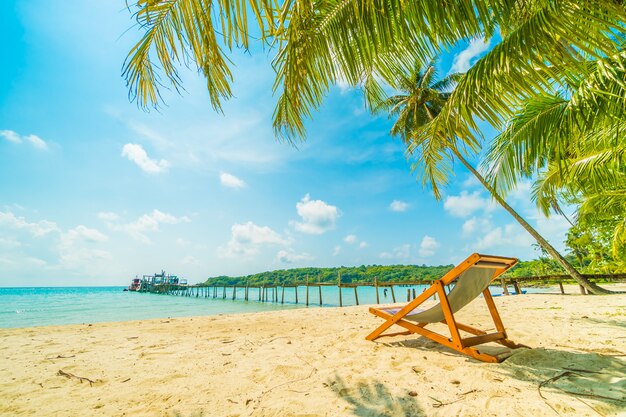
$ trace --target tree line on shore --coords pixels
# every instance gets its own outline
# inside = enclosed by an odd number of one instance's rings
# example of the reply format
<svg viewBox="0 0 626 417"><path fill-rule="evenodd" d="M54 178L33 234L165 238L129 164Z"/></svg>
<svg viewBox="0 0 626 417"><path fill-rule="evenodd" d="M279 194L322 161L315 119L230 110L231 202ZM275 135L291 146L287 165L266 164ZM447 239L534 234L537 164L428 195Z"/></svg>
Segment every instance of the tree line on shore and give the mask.
<svg viewBox="0 0 626 417"><path fill-rule="evenodd" d="M373 283L375 279L380 283L392 282L396 283L422 281L432 281L440 278L446 273L453 268L453 264L433 266L419 265L377 265L346 267L346 266L326 268L310 267L279 270L263 272L244 276L219 276L208 278L203 284L221 286L244 285L288 285L308 283L337 283L340 275L342 283ZM546 256L542 256L538 259L529 261L522 261L504 276L507 277L521 277L532 276L536 277L565 274L565 272L556 261ZM615 270L601 271L590 269L587 262L587 268L582 270L587 273L613 273ZM566 256L573 262L576 255L570 254Z"/></svg>

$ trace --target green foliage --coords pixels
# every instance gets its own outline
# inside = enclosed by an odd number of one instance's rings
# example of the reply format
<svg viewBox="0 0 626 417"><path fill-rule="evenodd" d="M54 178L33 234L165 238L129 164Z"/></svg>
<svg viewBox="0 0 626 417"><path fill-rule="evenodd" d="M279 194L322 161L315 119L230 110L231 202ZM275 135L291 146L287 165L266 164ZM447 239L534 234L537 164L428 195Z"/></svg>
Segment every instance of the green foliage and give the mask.
<svg viewBox="0 0 626 417"><path fill-rule="evenodd" d="M320 268L312 267L270 271L244 276L233 277L225 276L210 277L203 283L209 285L239 285L287 285L300 284L317 282L338 284L338 273L340 273L342 283L373 283L376 277L380 283L390 282L403 283L401 282L432 281L440 278L451 269L453 265L428 266L406 265L393 265L389 266L371 265L372 266ZM509 277L522 277L532 276L537 277L549 275L561 275L566 273L558 262L544 254L537 259L528 261L521 261L505 275ZM587 267L583 269L583 273L616 273L626 271L626 265L622 264L621 269L607 262L597 264L605 267L594 267L589 258L585 258L584 262ZM565 257L572 263L576 262L575 255L571 254Z"/></svg>
<svg viewBox="0 0 626 417"><path fill-rule="evenodd" d="M205 76L213 105L219 109L222 99L230 97L231 67L226 50L238 46L247 49L253 40L272 45L278 100L274 115L276 134L290 140L305 137L304 121L320 105L332 85L341 80L363 88L367 100L379 96L398 72L404 72L404 64L418 59L425 64L433 56L454 46L460 41L481 37L500 42L468 72L452 95L450 105L434 130L435 137L448 137L461 126L476 128L476 118L485 120L496 127L500 127L521 102L538 92L551 91L564 65L577 65L581 53L596 56L610 56L619 50L626 12L620 0L540 0L518 1L494 0L454 0L443 3L430 0L216 0L137 0L130 5L143 36L129 53L123 72L132 95L142 106L158 104L160 87L182 88L177 68L181 64L195 66ZM468 130L459 137L465 143L471 134Z"/></svg>
<svg viewBox="0 0 626 417"><path fill-rule="evenodd" d="M561 275L566 273L557 261L550 257L542 256L538 259L529 261L521 262L514 267L510 271L506 273L505 277L539 277L549 275Z"/></svg>
<svg viewBox="0 0 626 417"><path fill-rule="evenodd" d="M388 266L372 265L371 266L324 268L301 268L271 271L246 276L234 277L220 276L207 279L206 284L213 285L246 285L283 284L287 285L298 284L304 284L308 279L310 283L322 282L327 283L337 283L340 273L342 283L373 283L376 278L380 282L400 282L429 281L440 278L454 266L450 265L434 266L398 265Z"/></svg>
<svg viewBox="0 0 626 417"><path fill-rule="evenodd" d="M596 247L601 242L605 243L610 230L612 251L611 258L624 260L626 245L626 114L626 53L620 53L600 59L583 61L581 66L568 69L570 77L576 73L575 81L559 80L566 86L550 95L537 95L529 100L510 121L505 131L496 138L487 154L486 165L490 171L488 176L496 188L503 193L510 191L522 177L535 179L532 198L547 217L552 212L562 213L561 204L577 206L577 228L573 233L580 237L570 239L571 247L580 263L584 252L594 251L599 253ZM584 248L582 242L592 246ZM600 268L599 264L593 262L594 266ZM597 255L604 260L608 257Z"/></svg>
<svg viewBox="0 0 626 417"><path fill-rule="evenodd" d="M612 244L614 236L614 224L609 221L597 221L598 217L590 217L586 222L580 222L569 230L566 243L572 254L576 259L579 269L584 273L591 274L596 273L605 274L626 272L626 249L622 246L616 254Z"/></svg>

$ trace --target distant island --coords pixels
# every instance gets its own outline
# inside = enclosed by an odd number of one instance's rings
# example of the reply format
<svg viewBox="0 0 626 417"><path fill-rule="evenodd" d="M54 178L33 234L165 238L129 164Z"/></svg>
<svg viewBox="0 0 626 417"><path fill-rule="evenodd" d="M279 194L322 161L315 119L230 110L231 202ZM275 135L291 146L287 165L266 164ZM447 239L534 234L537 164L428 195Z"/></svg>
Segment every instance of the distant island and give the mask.
<svg viewBox="0 0 626 417"><path fill-rule="evenodd" d="M307 279L312 283L320 282L337 283L339 274L341 274L341 283L359 283L372 282L376 279L380 282L392 282L396 283L422 281L431 281L440 278L453 267L452 263L448 265L431 266L405 265L391 265L385 266L379 265L348 267L319 268L315 267L299 268L270 271L244 276L233 277L225 276L209 277L204 284L221 286L244 285L282 284L289 285L306 283ZM539 276L551 274L560 274L564 273L560 266L554 262L538 260L522 261L509 272L507 276Z"/></svg>

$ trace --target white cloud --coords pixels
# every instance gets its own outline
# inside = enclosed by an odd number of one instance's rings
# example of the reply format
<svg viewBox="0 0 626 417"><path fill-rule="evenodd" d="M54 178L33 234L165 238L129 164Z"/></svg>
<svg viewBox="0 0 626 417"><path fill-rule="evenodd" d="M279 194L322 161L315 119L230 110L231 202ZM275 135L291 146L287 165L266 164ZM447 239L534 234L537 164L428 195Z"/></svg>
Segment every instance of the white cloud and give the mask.
<svg viewBox="0 0 626 417"><path fill-rule="evenodd" d="M126 158L133 162L145 172L151 174L161 173L167 170L170 165L168 161L162 159L158 161L151 159L141 145L137 144L128 143L123 146L121 156Z"/></svg>
<svg viewBox="0 0 626 417"><path fill-rule="evenodd" d="M405 260L410 257L411 249L411 244L405 244L398 247L394 248L392 252L382 252L379 256L383 259L388 259Z"/></svg>
<svg viewBox="0 0 626 417"><path fill-rule="evenodd" d="M13 237L6 237L0 236L0 248L3 249L12 249L17 248L22 246L21 242L20 242Z"/></svg>
<svg viewBox="0 0 626 417"><path fill-rule="evenodd" d="M24 138L33 145L36 149L43 150L47 150L48 146L46 142L42 139L36 135L30 134L32 135L30 135Z"/></svg>
<svg viewBox="0 0 626 417"><path fill-rule="evenodd" d="M493 228L491 221L487 218L472 217L463 223L462 228L462 232L464 236L468 236L478 232L486 232Z"/></svg>
<svg viewBox="0 0 626 417"><path fill-rule="evenodd" d="M347 80L342 76L340 76L336 83L336 85L339 89L342 95L346 93L352 89L353 88Z"/></svg>
<svg viewBox="0 0 626 417"><path fill-rule="evenodd" d="M348 234L344 239L344 241L350 245L358 245L358 248L361 249L365 248L368 246L367 242L363 241L359 241L358 237L357 236L353 234ZM340 249L340 247L339 246L335 247Z"/></svg>
<svg viewBox="0 0 626 417"><path fill-rule="evenodd" d="M40 237L52 232L56 232L60 230L54 221L42 220L34 223L30 223L23 217L15 216L12 212L9 211L5 212L0 212L0 226L4 225L16 229L26 229L36 237Z"/></svg>
<svg viewBox="0 0 626 417"><path fill-rule="evenodd" d="M8 141L19 144L25 142L29 142L35 149L42 150L48 150L48 145L43 139L36 135L32 134L26 136L22 136L16 132L11 130L0 130L0 136L4 137Z"/></svg>
<svg viewBox="0 0 626 417"><path fill-rule="evenodd" d="M109 261L111 258L110 252L89 246L106 241L108 237L96 229L89 228L83 225L80 225L75 228L61 234L58 247L60 255L59 261L62 266L72 269L87 267L94 268L94 262Z"/></svg>
<svg viewBox="0 0 626 417"><path fill-rule="evenodd" d="M450 71L450 73L458 73L456 72L464 73L468 71L474 63L476 58L489 49L490 41L487 41L483 38L476 38L471 40L467 48L455 55Z"/></svg>
<svg viewBox="0 0 626 417"><path fill-rule="evenodd" d="M1 130L0 132L0 136L4 137L7 140L14 143L21 143L22 141L19 134L11 130Z"/></svg>
<svg viewBox="0 0 626 417"><path fill-rule="evenodd" d="M341 251L342 247L338 245L334 247L332 255L335 256L339 255Z"/></svg>
<svg viewBox="0 0 626 417"><path fill-rule="evenodd" d="M234 224L231 228L231 238L225 247L218 248L218 256L225 258L240 256L245 256L249 257L258 254L263 246L270 245L282 245L290 243L268 226L259 226L250 221L246 223L242 224Z"/></svg>
<svg viewBox="0 0 626 417"><path fill-rule="evenodd" d="M302 222L291 221L292 226L298 231L309 234L322 234L329 230L334 229L336 221L340 214L336 206L330 205L321 200L311 200L309 194L306 194L301 201L296 204L298 215L302 218Z"/></svg>
<svg viewBox="0 0 626 417"><path fill-rule="evenodd" d="M497 249L511 247L530 247L534 240L521 226L516 223L510 223L502 227L498 227L494 228L483 235L478 240L472 247L472 250L481 251L483 250L497 248Z"/></svg>
<svg viewBox="0 0 626 417"><path fill-rule="evenodd" d="M105 220L108 220L107 224L109 228L113 230L126 232L135 239L144 243L151 243L150 239L146 234L150 232L155 232L160 230L160 224L168 224L172 225L191 222L191 220L186 216L177 217L168 213L161 212L160 210L154 209L151 213L140 216L136 221L125 224L112 223L110 219L115 219L114 213L99 213L99 217Z"/></svg>
<svg viewBox="0 0 626 417"><path fill-rule="evenodd" d="M508 199L529 205L531 201L532 188L532 184L533 184L531 180L523 180L518 182L517 186L508 193L507 197Z"/></svg>
<svg viewBox="0 0 626 417"><path fill-rule="evenodd" d="M298 254L291 250L281 250L277 253L276 257L279 262L289 264L304 261L312 260L314 258L310 254L306 253Z"/></svg>
<svg viewBox="0 0 626 417"><path fill-rule="evenodd" d="M357 243L358 239L356 235L350 234L351 235L347 235L344 239L345 242L351 244Z"/></svg>
<svg viewBox="0 0 626 417"><path fill-rule="evenodd" d="M479 181L475 176L470 174L467 177L462 183L463 188L472 188L482 185Z"/></svg>
<svg viewBox="0 0 626 417"><path fill-rule="evenodd" d="M444 203L444 209L452 215L456 217L467 217L478 210L491 211L497 206L488 198L482 198L479 191L476 191L470 194L466 191L461 191L460 195L456 196L448 196Z"/></svg>
<svg viewBox="0 0 626 417"><path fill-rule="evenodd" d="M409 205L409 204L403 201L398 200L394 200L390 205L389 208L391 211L398 212L404 212L408 209Z"/></svg>
<svg viewBox="0 0 626 417"><path fill-rule="evenodd" d="M77 241L92 242L101 242L105 241L109 238L100 232L96 229L91 229L83 225L80 225L75 228L70 230L67 232L62 234L61 239L62 242L68 242L73 243Z"/></svg>
<svg viewBox="0 0 626 417"><path fill-rule="evenodd" d="M435 254L435 250L439 247L439 243L437 242L435 238L431 237L432 236L425 235L420 244L419 248L419 252L420 256L427 257L433 256Z"/></svg>
<svg viewBox="0 0 626 417"><path fill-rule="evenodd" d="M220 181L222 185L231 188L242 188L246 187L247 184L242 180L235 176L228 173L222 172L220 175Z"/></svg>

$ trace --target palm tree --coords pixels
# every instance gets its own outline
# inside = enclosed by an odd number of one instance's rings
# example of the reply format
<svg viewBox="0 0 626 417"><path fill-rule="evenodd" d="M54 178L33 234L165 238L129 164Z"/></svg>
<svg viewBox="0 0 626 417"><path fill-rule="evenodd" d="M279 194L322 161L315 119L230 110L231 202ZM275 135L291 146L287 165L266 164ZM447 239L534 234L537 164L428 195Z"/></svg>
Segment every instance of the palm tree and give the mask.
<svg viewBox="0 0 626 417"><path fill-rule="evenodd" d="M438 183L432 176L447 176L454 158L458 159L479 181L502 207L513 216L524 229L535 238L540 246L549 254L580 284L587 288L593 293L602 293L606 291L592 283L581 275L565 258L503 199L495 189L467 160L457 148L454 140L440 141L438 146L429 146L431 141L423 142L420 138L428 138L428 128L442 112L451 94L449 91L456 81L462 78L462 74L452 74L440 80L436 80L437 76L433 62L422 69L418 64L407 74L400 76L392 86L401 93L384 99L374 107L375 111L387 111L390 117L397 117L391 131L392 135L401 136L413 156L417 154L418 162L414 167L424 171L424 180L432 185L436 197L440 198ZM420 142L426 146L419 146Z"/></svg>
<svg viewBox="0 0 626 417"><path fill-rule="evenodd" d="M451 151L457 157L481 148L476 135L478 118L484 120L500 131L523 102L539 93L553 91L558 79L574 84L577 73L569 70L581 66L581 54L595 58L613 55L624 47L623 24L626 19L626 8L622 0L455 0L442 4L429 0L282 0L136 0L134 17L144 34L129 54L122 70L132 97L142 106L159 105L159 87L168 84L177 90L182 88L179 72L180 64L197 67L205 77L213 106L220 111L222 101L230 97L232 77L227 52L234 47L248 48L254 38L268 44L276 51L273 64L277 74L275 88L279 95L274 117L276 136L292 141L305 136L304 122L321 103L333 84L341 80L364 89L367 101L375 104L383 94L383 85L392 83L406 62L427 62L428 58L465 40L480 37L492 40L500 38L499 43L463 76L437 117L414 134L411 149L421 149L430 171L427 176L436 189L447 182L446 154ZM616 100L626 106L626 96Z"/></svg>
<svg viewBox="0 0 626 417"><path fill-rule="evenodd" d="M268 44L276 51L274 63L277 75L275 87L279 97L274 116L274 125L277 135L291 141L305 136L304 120L321 104L331 85L341 80L356 86L364 86L368 97L380 95L383 84L394 78L395 68L416 58L423 62L463 40L479 37L494 40L499 31L501 41L467 73L450 98L448 105L432 130L444 138L461 126L475 127L476 118L486 120L499 130L519 103L538 92L552 90L554 78L566 64L577 65L581 52L595 56L611 55L623 46L623 23L626 19L626 9L622 0L455 0L446 2L445 9L440 3L429 0L282 0L135 0L134 16L143 35L129 53L122 72L132 97L142 106L159 105L159 88L168 85L181 90L180 63L196 67L206 78L212 104L219 111L223 100L231 97L232 74L227 54L234 47L248 48L255 39ZM474 140L470 130L456 132L459 139L471 145Z"/></svg>
<svg viewBox="0 0 626 417"><path fill-rule="evenodd" d="M521 109L510 121L506 130L495 139L487 154L485 164L489 171L488 180L501 193L505 194L523 177L532 178L536 176L533 193L533 198L546 216L553 212L562 213L561 201L578 205L577 216L579 222L594 222L600 220L613 226L613 251L615 258L626 244L626 135L624 129L626 114L622 101L626 94L626 53L621 52L597 61L591 61L579 68L578 81L555 93L539 95L527 101Z"/></svg>

